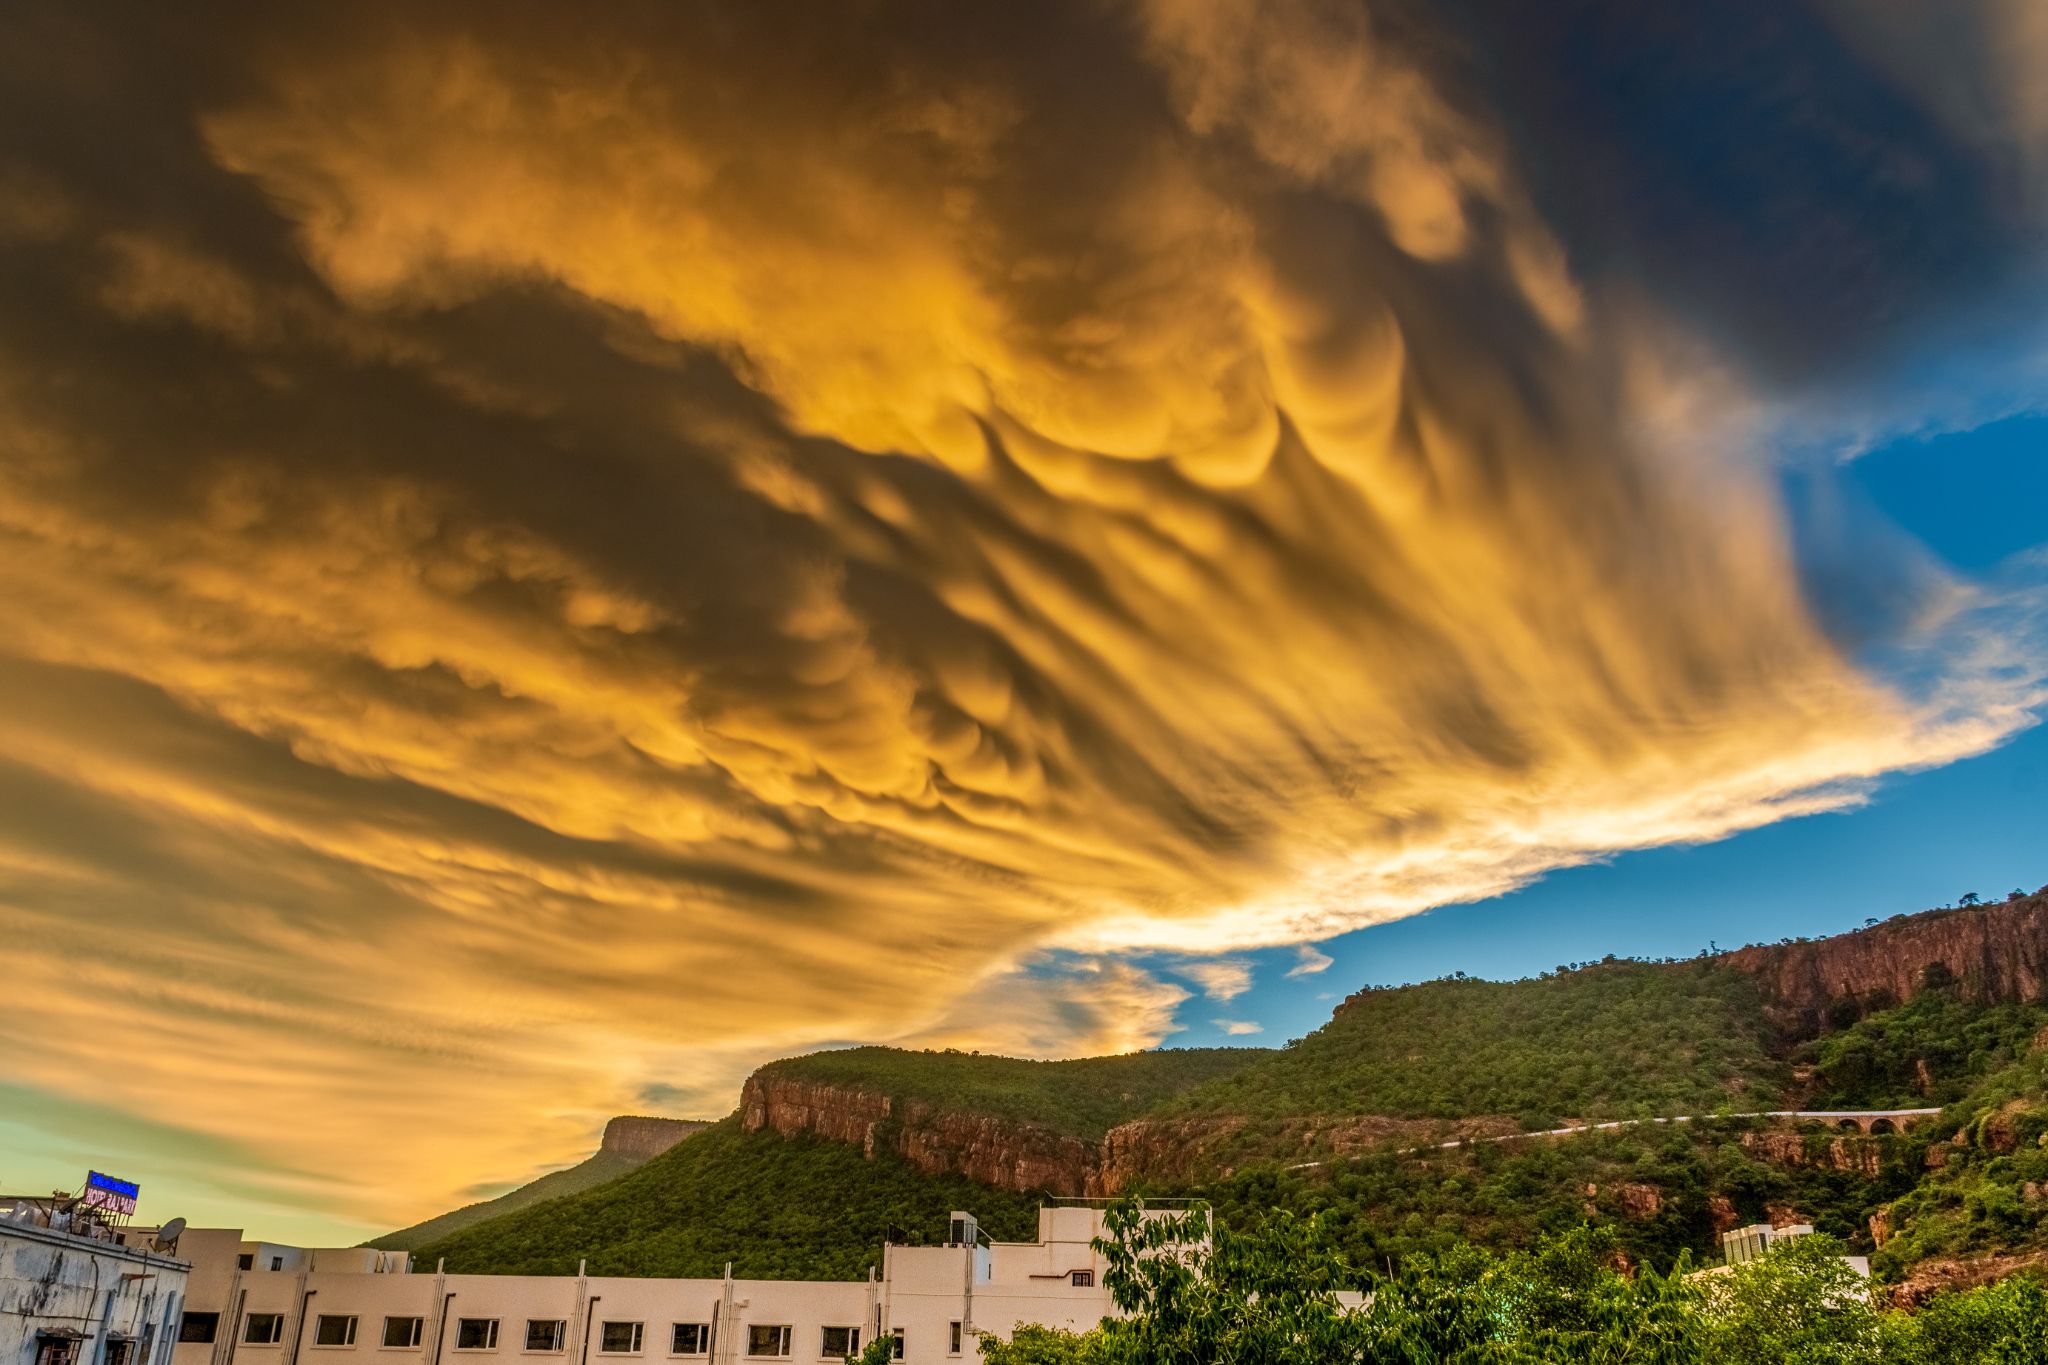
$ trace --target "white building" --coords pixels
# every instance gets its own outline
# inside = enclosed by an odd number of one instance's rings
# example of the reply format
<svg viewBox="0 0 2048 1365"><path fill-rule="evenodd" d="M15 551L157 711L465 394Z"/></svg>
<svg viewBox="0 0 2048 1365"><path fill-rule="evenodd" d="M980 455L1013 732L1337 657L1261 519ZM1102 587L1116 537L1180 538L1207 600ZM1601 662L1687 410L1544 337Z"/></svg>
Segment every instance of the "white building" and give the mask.
<svg viewBox="0 0 2048 1365"><path fill-rule="evenodd" d="M1732 1267L1762 1258L1777 1244L1812 1235L1815 1230L1811 1224L1799 1223L1780 1226L1766 1222L1727 1230L1721 1234L1721 1263L1695 1274L1710 1275L1725 1274ZM1842 1256L1841 1261L1866 1282L1870 1276L1869 1258L1862 1256Z"/></svg>
<svg viewBox="0 0 2048 1365"><path fill-rule="evenodd" d="M183 1307L188 1265L153 1249L151 1239L85 1222L72 1227L68 1216L36 1218L32 1209L0 1213L0 1365L172 1365L172 1339Z"/></svg>
<svg viewBox="0 0 2048 1365"><path fill-rule="evenodd" d="M953 1214L947 1245L888 1245L868 1280L843 1282L414 1273L404 1253L301 1249L243 1240L239 1230L191 1230L178 1248L193 1264L173 1365L709 1365L837 1361L880 1336L896 1336L906 1365L978 1359L977 1334L993 1332L1006 1338L1022 1323L1086 1330L1114 1310L1100 1280L1105 1266L1091 1244L1100 1231L1101 1212L1087 1207L1041 1208L1037 1241L991 1244L966 1213Z"/></svg>

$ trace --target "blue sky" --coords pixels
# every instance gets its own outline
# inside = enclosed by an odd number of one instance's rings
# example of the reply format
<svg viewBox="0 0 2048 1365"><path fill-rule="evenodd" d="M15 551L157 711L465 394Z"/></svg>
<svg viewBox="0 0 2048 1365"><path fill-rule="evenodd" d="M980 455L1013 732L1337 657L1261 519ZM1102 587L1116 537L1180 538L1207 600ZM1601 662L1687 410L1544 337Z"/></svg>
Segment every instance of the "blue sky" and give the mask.
<svg viewBox="0 0 2048 1365"><path fill-rule="evenodd" d="M1459 971L1490 978L1516 978L1603 956L1688 956L1703 948L1843 932L1874 918L1931 908L1973 891L1988 900L2048 883L2048 727L2036 726L1996 750L1935 769L1891 776L1862 807L1775 823L1716 843L1645 850L1552 874L1516 892L1350 933L1321 945L1334 962L1316 974L1288 978L1298 959L1292 950L1246 954L1254 966L1252 989L1226 1003L1191 998L1170 1046L1281 1043L1321 1025L1338 999L1358 988L1414 982ZM1965 578L1990 576L2015 555L2048 545L2048 415L2020 415L1965 432L1895 440L1821 474L1907 532ZM1260 1033L1228 1037L1217 1019L1258 1022Z"/></svg>

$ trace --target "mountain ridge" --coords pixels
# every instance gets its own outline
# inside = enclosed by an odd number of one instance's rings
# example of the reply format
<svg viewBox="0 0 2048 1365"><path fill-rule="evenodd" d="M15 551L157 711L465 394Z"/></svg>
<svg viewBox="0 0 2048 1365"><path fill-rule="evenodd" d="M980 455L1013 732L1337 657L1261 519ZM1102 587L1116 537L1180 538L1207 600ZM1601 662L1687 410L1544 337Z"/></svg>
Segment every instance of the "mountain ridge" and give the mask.
<svg viewBox="0 0 2048 1365"><path fill-rule="evenodd" d="M545 1174L492 1199L466 1205L371 1240L362 1245L387 1250L405 1250L449 1236L474 1225L550 1200L569 1196L608 1182L633 1170L710 1125L710 1121L621 1114L607 1121L598 1150L577 1164Z"/></svg>
<svg viewBox="0 0 2048 1365"><path fill-rule="evenodd" d="M1184 1049L1062 1062L879 1048L845 1049L770 1062L751 1075L712 1147L669 1153L610 1183L415 1245L461 1269L531 1268L623 1239L622 1265L696 1265L709 1251L648 1228L643 1207L664 1200L686 1218L728 1218L727 1200L772 1219L778 1193L733 1172L832 1170L838 1183L877 1181L873 1202L901 1226L939 1225L950 1199L1011 1213L1046 1195L1203 1194L1237 1217L1272 1207L1325 1208L1348 1227L1359 1254L1400 1256L1455 1235L1509 1242L1587 1216L1625 1221L1634 1253L1668 1260L1686 1247L1702 1252L1731 1221L1803 1215L1872 1251L1890 1240L1893 1271L1922 1254L1962 1254L1981 1244L2014 1255L2048 1238L1960 1213L1944 1188L2032 1205L2048 1199L2048 1174L2030 1167L2047 1026L2048 897L2038 893L1991 905L1937 910L1835 935L1656 963L1612 959L1510 983L1455 977L1355 992L1317 1031L1283 1049ZM1981 1130L1990 1093L2019 1139L1890 1135L1856 1139L1790 1122L1714 1116L1793 1107L1805 1094L1828 1095L1834 1108L1951 1104ZM1699 1123L1413 1154L1449 1137L1497 1137L1564 1121L1701 1114ZM775 1253L782 1271L810 1273L853 1257L846 1229L826 1229L816 1258L790 1238Z"/></svg>
<svg viewBox="0 0 2048 1365"><path fill-rule="evenodd" d="M1627 1045L1636 1056L1647 1039L1698 1047L1678 1032L1705 1007L1718 1011L1723 1026L1706 1040L1719 1048L1721 1096L1694 1086L1688 1110L1780 1108L1780 1103L1740 1103L1741 1095L1795 1093L1796 1078L1771 1058L1886 1009L1909 1003L1930 986L1954 981L1963 1000L1980 1004L2015 1003L2048 996L2048 897L2038 892L1989 905L1944 907L1817 939L1790 940L1667 962L1613 959L1509 983L1462 977L1357 991L1337 1006L1329 1023L1287 1049L1232 1049L1246 1060L1087 1140L1089 1136L903 1090L888 1079L859 1084L850 1065L862 1056L915 1057L894 1049L859 1049L785 1059L762 1066L743 1084L740 1111L746 1129L853 1143L872 1157L879 1143L928 1173L959 1174L1013 1190L1038 1190L1066 1196L1107 1196L1156 1177L1187 1178L1204 1163L1228 1171L1230 1154L1297 1143L1299 1156L1545 1127L1537 1094L1488 1081L1503 1103L1478 1109L1455 1095L1443 1102L1376 1108L1329 1098L1328 1035L1372 1034L1381 1005L1431 992L1455 998L1429 1023L1432 1031L1475 1018L1476 999L1568 993L1599 975L1698 982L1672 1009L1631 1014ZM1287 1072L1303 1073L1323 1095L1257 1115L1278 1131L1249 1139L1243 1092ZM1619 1117L1621 1107L1642 1103L1652 1087L1640 1084L1616 1099L1581 1088L1571 1096L1579 1112L1551 1112L1551 1118ZM1588 1008L1558 1016L1557 1028L1586 1027L1615 1006L1615 993L1596 993ZM1500 1021L1477 1046L1483 1050L1515 1035L1511 1010ZM1652 1076L1658 1059L1650 1055L1621 1077L1624 1084ZM1754 1011L1754 1051L1745 1056L1741 1015ZM830 1081L805 1076L824 1057L835 1062ZM1381 1059L1381 1073L1403 1069L1399 1055ZM1554 1094L1559 1076L1534 1077ZM1663 1098L1679 1101L1683 1085Z"/></svg>

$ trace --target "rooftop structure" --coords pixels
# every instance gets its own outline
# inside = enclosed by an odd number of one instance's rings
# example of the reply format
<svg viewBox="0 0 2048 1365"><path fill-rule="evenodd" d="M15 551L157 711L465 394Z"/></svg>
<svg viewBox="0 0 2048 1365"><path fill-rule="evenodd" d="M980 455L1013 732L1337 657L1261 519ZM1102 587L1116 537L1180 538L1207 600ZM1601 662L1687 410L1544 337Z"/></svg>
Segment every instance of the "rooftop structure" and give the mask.
<svg viewBox="0 0 2048 1365"><path fill-rule="evenodd" d="M72 1205L52 1208L49 1200L0 1201L0 1361L8 1365L172 1365L172 1339L181 1316L188 1264L162 1251L154 1235L139 1229L118 1230Z"/></svg>

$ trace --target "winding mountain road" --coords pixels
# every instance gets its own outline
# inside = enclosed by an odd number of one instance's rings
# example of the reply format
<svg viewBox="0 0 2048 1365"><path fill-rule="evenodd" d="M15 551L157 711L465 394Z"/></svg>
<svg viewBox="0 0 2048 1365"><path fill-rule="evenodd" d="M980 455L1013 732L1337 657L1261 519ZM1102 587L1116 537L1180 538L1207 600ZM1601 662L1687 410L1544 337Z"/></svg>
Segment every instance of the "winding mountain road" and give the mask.
<svg viewBox="0 0 2048 1365"><path fill-rule="evenodd" d="M1875 1123L1883 1120L1901 1128L1916 1120L1939 1115L1940 1107L1866 1110L1815 1110L1755 1111L1699 1116L1689 1115L1610 1121L1478 1138L1458 1139L1428 1146L1399 1149L1396 1155L1410 1155L1422 1152L1453 1149L1471 1145L1494 1144L1530 1138L1567 1136L1587 1132L1616 1130L1638 1126L1688 1123L1701 1119L1783 1119L1829 1121L1853 1125L1868 1134ZM1287 1170L1311 1169L1328 1165L1327 1160L1291 1164Z"/></svg>

